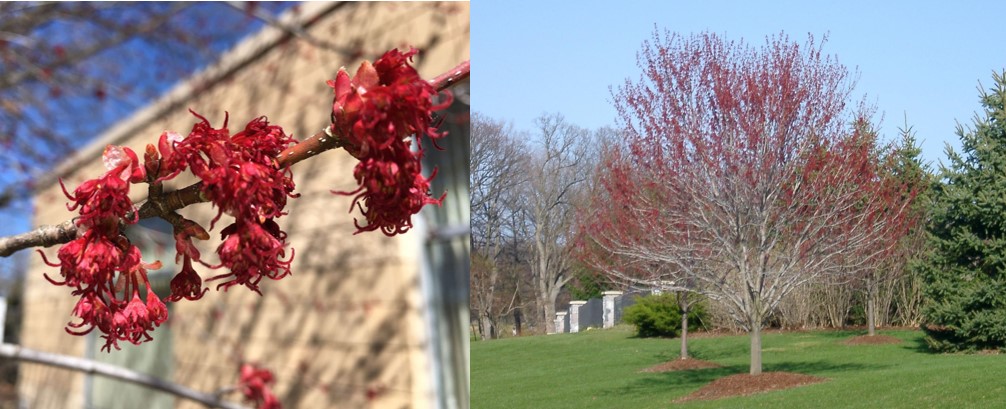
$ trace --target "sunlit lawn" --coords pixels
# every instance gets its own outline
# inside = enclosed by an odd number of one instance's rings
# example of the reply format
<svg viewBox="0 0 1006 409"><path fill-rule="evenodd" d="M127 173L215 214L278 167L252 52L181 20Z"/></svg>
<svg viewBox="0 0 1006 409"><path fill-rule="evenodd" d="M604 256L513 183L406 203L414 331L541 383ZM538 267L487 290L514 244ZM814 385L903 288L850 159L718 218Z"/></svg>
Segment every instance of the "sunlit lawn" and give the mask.
<svg viewBox="0 0 1006 409"><path fill-rule="evenodd" d="M824 383L744 397L676 404L671 402L720 377L748 371L748 336L720 336L689 340L690 351L694 357L719 363L723 368L661 373L640 373L641 369L678 357L679 340L633 338L632 327L619 327L610 330L594 330L581 333L473 342L471 348L471 407L478 408L661 408L669 407L694 408L742 407L747 408L993 408L1006 407L1006 355L943 355L926 352L920 331L880 331L904 341L896 345L844 345L841 341L862 333L853 331L825 331L764 334L764 371L789 371L828 378Z"/></svg>

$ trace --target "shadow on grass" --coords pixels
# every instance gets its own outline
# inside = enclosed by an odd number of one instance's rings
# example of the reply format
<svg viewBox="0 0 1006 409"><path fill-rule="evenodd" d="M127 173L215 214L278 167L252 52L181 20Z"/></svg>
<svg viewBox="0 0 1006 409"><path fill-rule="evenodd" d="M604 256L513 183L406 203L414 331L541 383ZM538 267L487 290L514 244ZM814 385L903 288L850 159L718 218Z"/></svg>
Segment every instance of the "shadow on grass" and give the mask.
<svg viewBox="0 0 1006 409"><path fill-rule="evenodd" d="M902 348L917 353L925 354L930 355L938 355L943 353L931 349L927 343L924 337L918 337L911 341L904 341Z"/></svg>
<svg viewBox="0 0 1006 409"><path fill-rule="evenodd" d="M866 334L866 331L852 328L846 328L844 329L814 329L777 332L774 330L769 330L763 333L763 335L772 335L779 334L794 335L798 336L803 335L814 338L833 339L838 339L851 337Z"/></svg>
<svg viewBox="0 0 1006 409"><path fill-rule="evenodd" d="M608 389L604 392L620 396L620 394L645 395L663 395L670 394L678 396L682 396L693 391L710 382L729 375L749 373L749 365L733 365L724 367L656 373L640 373L636 379L621 386ZM809 362L805 361L775 362L764 363L763 370L767 372L786 372L813 375L828 378L839 372L873 370L886 367L890 365L846 363L837 364L833 362L821 360Z"/></svg>
<svg viewBox="0 0 1006 409"><path fill-rule="evenodd" d="M831 361L820 360L811 362L805 361L773 362L764 363L763 368L764 372L789 372L828 377L833 374L841 372L873 370L889 367L892 365L880 364L840 363L835 363ZM749 368L745 366L745 372Z"/></svg>
<svg viewBox="0 0 1006 409"><path fill-rule="evenodd" d="M627 394L638 395L652 395L672 393L676 395L685 393L695 389L716 379L733 374L746 372L748 368L741 366L724 367L656 373L639 374L634 381L604 391L619 396Z"/></svg>

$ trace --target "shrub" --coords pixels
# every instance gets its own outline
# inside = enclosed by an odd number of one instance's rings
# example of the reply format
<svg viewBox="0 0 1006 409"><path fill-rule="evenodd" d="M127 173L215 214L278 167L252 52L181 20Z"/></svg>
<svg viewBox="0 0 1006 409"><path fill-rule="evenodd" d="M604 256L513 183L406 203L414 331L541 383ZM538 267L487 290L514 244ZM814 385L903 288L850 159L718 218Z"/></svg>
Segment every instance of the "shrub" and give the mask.
<svg viewBox="0 0 1006 409"><path fill-rule="evenodd" d="M636 326L638 337L676 337L680 336L681 315L676 294L662 294L638 297L635 304L626 308L623 314L623 320ZM705 309L701 302L696 302L690 307L688 326L690 331L698 328L705 315ZM690 298L696 295L689 295Z"/></svg>

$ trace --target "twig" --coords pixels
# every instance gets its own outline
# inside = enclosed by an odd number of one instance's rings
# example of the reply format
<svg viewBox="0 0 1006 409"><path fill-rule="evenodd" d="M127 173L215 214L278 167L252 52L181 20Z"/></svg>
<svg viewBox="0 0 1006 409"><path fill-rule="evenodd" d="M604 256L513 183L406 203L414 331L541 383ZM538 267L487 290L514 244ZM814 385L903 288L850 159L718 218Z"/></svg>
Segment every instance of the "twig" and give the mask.
<svg viewBox="0 0 1006 409"><path fill-rule="evenodd" d="M86 373L99 375L136 384L192 400L212 408L237 409L246 409L246 407L235 403L223 401L213 394L198 391L146 374L137 372L121 367L82 358L33 350L14 344L0 344L0 357L52 366Z"/></svg>
<svg viewBox="0 0 1006 409"><path fill-rule="evenodd" d="M259 8L249 9L251 2L228 1L224 3L239 11L249 13L249 15L267 24L288 34L299 38L316 47L346 55L353 55L353 51L347 48L339 47L327 41L318 38L311 35L305 31L303 26L295 22L287 23L265 11Z"/></svg>
<svg viewBox="0 0 1006 409"><path fill-rule="evenodd" d="M0 257L6 257L21 249L41 246L46 247L67 242L72 240L76 237L77 229L72 220L69 220L58 225L43 225L32 231L8 237L0 238Z"/></svg>
<svg viewBox="0 0 1006 409"><path fill-rule="evenodd" d="M26 233L0 238L0 257L7 257L19 250L41 246L46 247L71 241L77 236L77 229L72 220L56 225L44 225ZM158 198L149 198L137 204L140 219L164 216L189 205L208 201L201 194L201 181L179 190L164 194ZM280 166L289 166L328 150L341 147L341 139L329 135L326 127L309 138L281 152L277 157ZM438 91L442 91L470 76L470 61L466 61L428 82Z"/></svg>
<svg viewBox="0 0 1006 409"><path fill-rule="evenodd" d="M470 60L466 60L450 70L440 75L429 81L439 92L470 76Z"/></svg>

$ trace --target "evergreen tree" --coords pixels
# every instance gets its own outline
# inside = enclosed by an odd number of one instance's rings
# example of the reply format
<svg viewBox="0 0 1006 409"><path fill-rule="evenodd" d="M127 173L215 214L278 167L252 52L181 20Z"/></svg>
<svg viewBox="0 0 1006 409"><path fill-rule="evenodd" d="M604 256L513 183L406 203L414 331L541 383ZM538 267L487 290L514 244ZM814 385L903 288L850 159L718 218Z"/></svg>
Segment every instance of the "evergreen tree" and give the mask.
<svg viewBox="0 0 1006 409"><path fill-rule="evenodd" d="M917 268L925 283L923 292L927 298L922 325L929 347L939 351L967 351L1006 348L1006 105L1006 72L993 74L995 86L980 95L984 112L975 116L973 128L966 129L958 124L957 133L963 145L961 154L948 148L949 165L941 167L941 182L934 185L931 218L928 228L931 253Z"/></svg>

